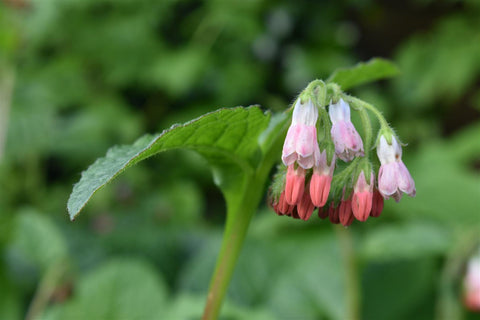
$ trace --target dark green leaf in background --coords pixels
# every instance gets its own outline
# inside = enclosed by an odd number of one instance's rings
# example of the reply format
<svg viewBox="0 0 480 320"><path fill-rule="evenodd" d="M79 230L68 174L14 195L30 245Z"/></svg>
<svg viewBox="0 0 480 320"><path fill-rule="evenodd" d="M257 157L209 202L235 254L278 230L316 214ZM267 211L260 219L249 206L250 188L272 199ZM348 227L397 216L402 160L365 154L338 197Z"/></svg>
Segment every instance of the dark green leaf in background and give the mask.
<svg viewBox="0 0 480 320"><path fill-rule="evenodd" d="M347 90L357 86L378 80L393 77L399 74L399 69L393 63L388 60L378 58L374 58L364 63L362 62L357 64L351 68L340 69L332 74L327 81L337 83L343 90Z"/></svg>
<svg viewBox="0 0 480 320"><path fill-rule="evenodd" d="M367 261L386 261L394 259L399 259L418 258L423 256L444 254L448 249L451 242L451 234L443 227L433 224L421 223L420 220L405 224L399 224L380 226L374 230L371 230L365 237L361 252Z"/></svg>
<svg viewBox="0 0 480 320"><path fill-rule="evenodd" d="M153 268L145 262L129 259L116 259L107 263L80 279L75 290L74 298L67 303L52 309L45 315L44 320L78 319L127 319L132 320L155 319L161 319L166 307L166 287Z"/></svg>
<svg viewBox="0 0 480 320"><path fill-rule="evenodd" d="M54 264L59 262L67 257L68 253L64 237L60 232L55 224L44 215L30 209L26 209L17 213L16 220L16 226L12 243L12 248L19 251L31 263L35 264L43 270L47 269Z"/></svg>

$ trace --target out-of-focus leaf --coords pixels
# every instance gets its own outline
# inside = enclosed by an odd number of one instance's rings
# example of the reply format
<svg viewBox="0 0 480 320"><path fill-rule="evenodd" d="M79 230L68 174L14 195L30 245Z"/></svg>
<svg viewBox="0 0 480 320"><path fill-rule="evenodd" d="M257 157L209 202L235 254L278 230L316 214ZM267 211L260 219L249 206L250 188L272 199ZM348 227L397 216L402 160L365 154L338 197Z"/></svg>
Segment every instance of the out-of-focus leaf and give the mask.
<svg viewBox="0 0 480 320"><path fill-rule="evenodd" d="M205 299L203 295L199 296L187 294L180 294L169 307L168 312L165 317L165 319L200 319L203 313ZM265 320L276 319L270 312L260 309L260 310L249 308L241 308L233 304L227 300L222 308L222 314L220 319L240 319Z"/></svg>
<svg viewBox="0 0 480 320"><path fill-rule="evenodd" d="M48 217L31 210L26 210L17 214L17 218L15 232L12 242L12 247L22 253L31 262L36 264L45 270L53 264L67 257L68 252L65 244L65 240L57 228Z"/></svg>
<svg viewBox="0 0 480 320"><path fill-rule="evenodd" d="M5 273L3 266L0 266L0 319L7 319L12 320L21 319L21 306L19 296L16 287L10 281Z"/></svg>
<svg viewBox="0 0 480 320"><path fill-rule="evenodd" d="M152 267L144 262L133 260L119 260L110 261L79 280L73 299L65 304L48 310L44 318L50 320L73 319L162 319L166 308L166 289L164 284Z"/></svg>
<svg viewBox="0 0 480 320"><path fill-rule="evenodd" d="M450 102L459 97L475 83L480 69L480 36L477 31L480 26L477 12L463 16L457 15L439 20L438 25L429 33L422 33L413 37L401 46L396 60L402 71L402 76L394 81L398 97L405 108L414 108L431 106L435 102Z"/></svg>
<svg viewBox="0 0 480 320"><path fill-rule="evenodd" d="M292 236L290 233L288 239L282 239L276 244L283 249L285 254L282 260L276 264L283 276L278 278L272 285L270 297L267 303L278 319L290 319L294 318L309 319L318 319L323 317L341 320L346 319L346 307L344 281L344 272L337 239L331 235L325 235L319 236L311 233L301 236Z"/></svg>
<svg viewBox="0 0 480 320"><path fill-rule="evenodd" d="M236 197L236 193L242 185L243 179L242 173L252 173L256 162L260 157L260 151L258 145L258 137L268 124L270 116L256 107L240 108L222 109L203 116L182 125L175 125L161 134L144 136L130 146L115 147L109 150L106 157L99 159L83 173L81 179L75 186L68 202L68 209L71 219L75 217L95 192L129 167L151 156L163 151L179 148L186 148L194 150L203 155L213 167L215 183L222 189L227 200L232 200Z"/></svg>
<svg viewBox="0 0 480 320"><path fill-rule="evenodd" d="M435 283L436 278L435 271L435 264L434 260L422 259L420 260L405 260L397 261L381 264L373 264L368 266L364 273L362 283L362 319L376 320L387 319L398 320L412 318L412 319L427 320L433 318L434 308L434 304L429 295L433 296L434 293L432 287Z"/></svg>
<svg viewBox="0 0 480 320"><path fill-rule="evenodd" d="M340 69L336 71L329 77L327 81L337 83L343 90L347 90L357 86L378 80L393 77L399 74L399 70L395 64L387 60L379 58L374 58L364 63L359 63L351 68Z"/></svg>
<svg viewBox="0 0 480 320"><path fill-rule="evenodd" d="M261 230L257 230L253 239L247 240L243 251L239 258L228 292L228 298L231 302L253 308L265 306L274 314L276 319L289 319L293 318L310 319L316 319L324 317L331 319L345 319L345 294L343 277L344 273L337 240L332 234L322 235L304 230L289 232L289 237L282 239L280 234L268 234L266 238ZM205 294L208 289L208 280L215 262L215 254L220 246L221 236L210 238L201 248L196 249L197 253L184 269L181 276L180 285L181 290L197 294ZM281 229L290 227L299 221L290 221L290 224L275 227L279 233L285 233ZM256 225L258 218L256 218L252 224ZM279 220L276 216L271 219Z"/></svg>
<svg viewBox="0 0 480 320"><path fill-rule="evenodd" d="M407 224L400 224L380 226L366 234L364 242L362 246L362 253L365 259L370 260L386 260L406 258L414 258L436 254L442 254L448 249L451 242L451 235L444 229L433 224L417 223L412 222Z"/></svg>
<svg viewBox="0 0 480 320"><path fill-rule="evenodd" d="M158 58L150 68L152 82L153 82L169 91L172 95L177 96L185 93L185 91L189 90L202 74L206 65L208 65L207 60L209 56L200 48L190 48L186 47L180 51L170 53L166 53Z"/></svg>
<svg viewBox="0 0 480 320"><path fill-rule="evenodd" d="M242 251L235 269L234 275L228 289L228 298L234 303L251 307L257 307L264 304L268 299L270 292L270 286L274 281L282 269L275 268L276 264L282 260L277 252L272 246L261 239L257 239L252 241L247 240ZM221 236L216 236L208 239L191 260L186 265L180 277L180 285L181 289L190 292L207 294L209 283L209 278L214 267L216 258L221 242Z"/></svg>

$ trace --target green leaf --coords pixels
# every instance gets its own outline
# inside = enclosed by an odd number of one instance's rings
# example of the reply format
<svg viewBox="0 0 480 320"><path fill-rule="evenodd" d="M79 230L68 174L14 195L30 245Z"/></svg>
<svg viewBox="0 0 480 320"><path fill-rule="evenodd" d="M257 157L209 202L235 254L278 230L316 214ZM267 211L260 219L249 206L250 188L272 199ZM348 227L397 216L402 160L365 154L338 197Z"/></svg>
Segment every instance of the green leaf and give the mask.
<svg viewBox="0 0 480 320"><path fill-rule="evenodd" d="M282 248L284 256L278 264L279 274L288 274L288 276L283 276L273 283L267 303L271 310L275 312L278 319L347 319L347 309L345 297L344 268L337 239L331 233L320 235L303 231L302 234L297 235L290 232L288 237L277 239L276 248Z"/></svg>
<svg viewBox="0 0 480 320"><path fill-rule="evenodd" d="M68 319L161 319L166 307L166 286L158 277L155 270L149 265L140 261L119 259L110 262L102 266L80 279L77 285L74 298L66 304L48 310L44 318L49 320Z"/></svg>
<svg viewBox="0 0 480 320"><path fill-rule="evenodd" d="M387 60L379 58L374 58L365 63L361 62L350 68L339 69L332 74L327 81L337 83L343 90L347 90L357 86L378 80L393 77L399 74L399 70L395 64Z"/></svg>
<svg viewBox="0 0 480 320"><path fill-rule="evenodd" d="M57 228L46 216L31 210L25 210L17 214L16 226L14 236L12 243L12 247L22 253L31 262L41 267L45 270L50 266L59 261L66 258L68 254L64 239L62 235Z"/></svg>
<svg viewBox="0 0 480 320"><path fill-rule="evenodd" d="M397 259L420 258L427 255L441 254L447 251L451 242L451 236L448 231L436 225L416 222L401 225L381 226L369 232L366 236L361 252L366 260L371 260L384 261L392 259Z"/></svg>
<svg viewBox="0 0 480 320"><path fill-rule="evenodd" d="M164 319L201 319L204 307L204 301L205 299L203 295L199 296L195 295L182 293L178 296L169 307L168 312ZM269 311L262 309L247 308L246 306L240 307L232 303L228 300L226 300L222 309L222 315L220 319L240 319L263 320L276 319Z"/></svg>
<svg viewBox="0 0 480 320"><path fill-rule="evenodd" d="M437 263L436 259L425 257L413 260L410 259L393 261L377 264L369 264L363 272L362 283L361 287L362 291L362 314L361 319L377 320L388 319L396 320L409 319L433 319L434 308L432 288L438 286L438 282L439 276L436 272Z"/></svg>
<svg viewBox="0 0 480 320"><path fill-rule="evenodd" d="M99 159L83 173L81 179L74 187L68 202L69 217L73 220L95 192L104 186L126 169L151 156L161 152L178 148L186 148L196 151L205 157L213 168L215 182L222 190L228 203L235 202L237 192L243 187L244 175L253 173L261 153L258 144L258 137L268 124L271 115L263 113L258 107L239 108L221 109L198 118L182 125L175 125L159 134L143 136L132 145L116 147L109 150L106 157Z"/></svg>

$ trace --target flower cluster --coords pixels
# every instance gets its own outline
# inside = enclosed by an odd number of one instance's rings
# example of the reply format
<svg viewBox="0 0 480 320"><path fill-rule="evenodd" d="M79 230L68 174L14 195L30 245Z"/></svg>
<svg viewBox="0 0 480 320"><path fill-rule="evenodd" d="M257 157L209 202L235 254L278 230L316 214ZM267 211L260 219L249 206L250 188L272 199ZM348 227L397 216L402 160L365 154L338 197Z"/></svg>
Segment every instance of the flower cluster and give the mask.
<svg viewBox="0 0 480 320"><path fill-rule="evenodd" d="M318 105L313 97L302 95L294 104L291 124L287 133L282 152L282 166L276 178L278 187L272 188L270 196L271 205L277 214L290 216L299 219L308 220L317 206L319 218L328 218L334 224L350 225L354 219L365 222L370 216L378 217L383 210L384 200L393 197L397 202L404 193L415 197L415 184L408 170L401 159L402 153L401 146L392 130L388 127L382 127L377 140L377 153L380 165L377 179L368 157L365 153L362 139L351 120L351 110L349 105L342 97L328 106L328 117L326 106ZM334 170L339 159L350 164L334 177ZM317 131L324 134L319 141L317 136ZM324 113L319 126L319 115Z"/></svg>

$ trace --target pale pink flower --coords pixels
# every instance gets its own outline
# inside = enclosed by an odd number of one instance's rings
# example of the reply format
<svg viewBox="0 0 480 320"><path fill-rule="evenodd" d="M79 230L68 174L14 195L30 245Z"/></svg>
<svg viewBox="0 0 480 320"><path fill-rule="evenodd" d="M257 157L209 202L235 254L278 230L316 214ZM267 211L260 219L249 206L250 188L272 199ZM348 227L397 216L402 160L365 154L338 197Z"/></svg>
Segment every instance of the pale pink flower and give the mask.
<svg viewBox="0 0 480 320"><path fill-rule="evenodd" d="M354 187L352 202L352 208L353 214L356 219L363 222L367 220L369 216L372 209L373 193L374 175L371 171L370 176L370 184L367 183L364 172L363 170L359 175L356 183Z"/></svg>
<svg viewBox="0 0 480 320"><path fill-rule="evenodd" d="M378 177L378 188L380 192L385 199L392 197L398 202L402 196L402 192L412 197L416 195L415 183L408 170L401 159L402 155L402 150L400 145L394 136L392 136L392 143L388 144L386 138L382 135L377 146L377 154L381 164Z"/></svg>
<svg viewBox="0 0 480 320"><path fill-rule="evenodd" d="M288 130L284 144L282 154L282 161L287 166L293 165L295 161L304 169L311 169L315 163L315 154L319 155L318 149L316 125L318 117L318 111L310 99L303 104L300 99L298 99L294 107L292 118L292 122Z"/></svg>
<svg viewBox="0 0 480 320"><path fill-rule="evenodd" d="M351 161L356 156L364 156L363 143L360 136L351 121L349 105L341 98L336 104L331 104L329 107L329 115L332 122L331 134L335 145L335 152L339 158L345 161Z"/></svg>
<svg viewBox="0 0 480 320"><path fill-rule="evenodd" d="M474 257L468 262L465 279L464 280L464 303L470 310L475 311L480 311L480 257Z"/></svg>
<svg viewBox="0 0 480 320"><path fill-rule="evenodd" d="M327 156L326 150L323 150L320 155L316 157L317 163L314 165L312 177L310 183L310 194L312 202L316 207L322 207L326 204L330 190L335 164L335 155L333 155L330 165L328 165Z"/></svg>

